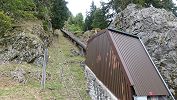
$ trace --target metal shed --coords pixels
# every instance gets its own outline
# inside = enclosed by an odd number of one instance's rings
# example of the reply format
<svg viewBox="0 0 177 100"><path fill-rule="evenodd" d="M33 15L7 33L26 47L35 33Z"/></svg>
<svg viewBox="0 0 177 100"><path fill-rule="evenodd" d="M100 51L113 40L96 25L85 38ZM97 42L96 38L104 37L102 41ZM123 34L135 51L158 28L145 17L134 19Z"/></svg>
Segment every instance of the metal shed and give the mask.
<svg viewBox="0 0 177 100"><path fill-rule="evenodd" d="M118 99L123 100L134 100L134 99L139 97L154 98L161 98L158 100L166 100L167 96L171 95L171 94L167 86L156 67L152 61L143 44L140 39L136 36L128 34L122 32L109 29L105 29L98 33L89 40L88 43L86 51L86 64L94 73L97 77ZM135 99L138 100L140 99Z"/></svg>

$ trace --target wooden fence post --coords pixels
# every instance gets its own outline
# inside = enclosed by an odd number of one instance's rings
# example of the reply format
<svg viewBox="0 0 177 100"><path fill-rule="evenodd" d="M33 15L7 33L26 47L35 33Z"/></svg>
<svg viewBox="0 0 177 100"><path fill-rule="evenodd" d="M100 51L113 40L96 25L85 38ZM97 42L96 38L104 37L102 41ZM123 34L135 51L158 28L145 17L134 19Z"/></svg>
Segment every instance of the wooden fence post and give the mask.
<svg viewBox="0 0 177 100"><path fill-rule="evenodd" d="M48 60L48 49L45 49L44 52L44 58L43 63L42 76L41 85L42 89L45 89L46 75L46 68Z"/></svg>

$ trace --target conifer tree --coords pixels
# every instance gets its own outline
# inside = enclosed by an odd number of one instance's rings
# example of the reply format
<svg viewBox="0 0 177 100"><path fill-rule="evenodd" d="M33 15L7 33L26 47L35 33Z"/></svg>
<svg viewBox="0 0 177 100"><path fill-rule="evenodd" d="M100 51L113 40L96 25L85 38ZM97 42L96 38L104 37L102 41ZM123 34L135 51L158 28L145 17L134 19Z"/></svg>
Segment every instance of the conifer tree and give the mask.
<svg viewBox="0 0 177 100"><path fill-rule="evenodd" d="M93 19L94 17L93 21L92 26L94 28L98 28L103 29L107 27L108 25L107 19L105 13L102 9L99 8L97 9L96 10L94 13Z"/></svg>
<svg viewBox="0 0 177 100"><path fill-rule="evenodd" d="M78 13L74 19L76 25L78 25L82 30L84 25L83 19L83 17L82 13Z"/></svg>
<svg viewBox="0 0 177 100"><path fill-rule="evenodd" d="M53 28L57 29L61 29L64 25L64 22L68 19L69 15L69 11L66 5L68 3L64 0L55 0L53 4L52 12L52 16L51 19L53 20L51 20Z"/></svg>
<svg viewBox="0 0 177 100"><path fill-rule="evenodd" d="M92 2L92 3L90 7L90 11L88 12L87 12L85 20L85 30L91 30L93 27L92 26L94 13L96 9L96 7L93 1Z"/></svg>

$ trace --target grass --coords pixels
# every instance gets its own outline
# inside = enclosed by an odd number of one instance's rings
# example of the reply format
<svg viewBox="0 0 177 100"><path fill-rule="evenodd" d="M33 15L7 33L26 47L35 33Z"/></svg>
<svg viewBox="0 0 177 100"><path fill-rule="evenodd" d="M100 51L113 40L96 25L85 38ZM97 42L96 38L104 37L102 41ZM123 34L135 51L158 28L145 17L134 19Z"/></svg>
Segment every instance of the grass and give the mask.
<svg viewBox="0 0 177 100"><path fill-rule="evenodd" d="M40 84L40 79L32 75L39 72L41 73L42 71L42 67L38 67L34 65L30 64L22 63L24 64L12 64L14 63L8 64L0 65L0 100L80 100L78 99L90 100L90 98L87 93L86 90L86 82L82 68L80 66L80 61L84 61L84 57L80 56L74 56L72 55L70 50L73 49L77 50L77 48L68 40L60 33L59 38L55 39L54 38L54 42L49 48L49 59L47 67L47 79L46 83L45 88L46 89L42 90ZM27 80L26 84L19 83L13 80L10 76L10 72L15 70L16 68L20 68L24 69L27 74L25 76Z"/></svg>

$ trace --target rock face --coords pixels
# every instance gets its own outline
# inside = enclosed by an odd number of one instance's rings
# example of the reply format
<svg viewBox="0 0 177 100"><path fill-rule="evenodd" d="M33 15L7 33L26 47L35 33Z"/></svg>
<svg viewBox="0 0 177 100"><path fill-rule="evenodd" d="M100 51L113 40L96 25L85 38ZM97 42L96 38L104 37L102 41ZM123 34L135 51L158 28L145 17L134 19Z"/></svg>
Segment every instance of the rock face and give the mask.
<svg viewBox="0 0 177 100"><path fill-rule="evenodd" d="M0 61L1 63L5 62L14 61L18 63L25 62L30 63L34 63L40 65L42 64L43 60L43 54L44 48L46 48L48 46L49 42L49 37L45 32L43 28L40 24L31 24L29 28L27 25L23 25L25 26L25 30L24 28L19 28L21 29L20 31L16 31L15 34L3 40L1 42L3 41L4 45L2 49L1 47L0 54Z"/></svg>
<svg viewBox="0 0 177 100"><path fill-rule="evenodd" d="M137 35L141 38L145 45L152 58L168 85L169 85L170 89L176 97L177 98L177 47L177 17L170 12L167 11L163 9L158 9L153 7L147 8L141 8L141 7L134 4L131 4L127 6L127 8L118 14L115 19L110 26L110 28L118 29L131 34Z"/></svg>

